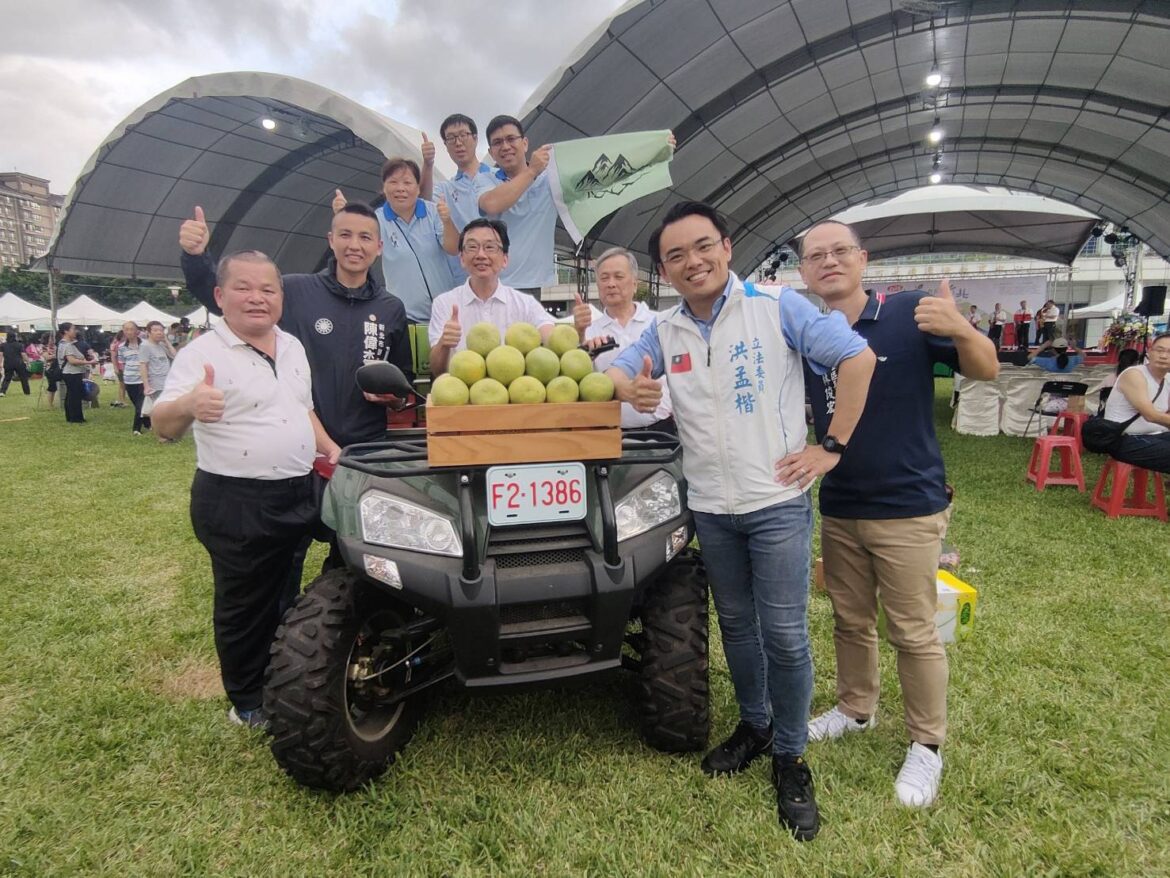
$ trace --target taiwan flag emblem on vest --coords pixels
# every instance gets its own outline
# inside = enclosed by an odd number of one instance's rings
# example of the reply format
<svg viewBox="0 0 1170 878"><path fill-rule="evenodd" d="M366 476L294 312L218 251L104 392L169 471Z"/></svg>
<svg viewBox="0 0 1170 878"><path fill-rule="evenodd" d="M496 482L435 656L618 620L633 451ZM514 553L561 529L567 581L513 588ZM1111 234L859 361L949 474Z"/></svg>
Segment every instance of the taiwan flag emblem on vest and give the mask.
<svg viewBox="0 0 1170 878"><path fill-rule="evenodd" d="M683 373L691 371L692 367L690 353L684 353L671 356L670 373Z"/></svg>

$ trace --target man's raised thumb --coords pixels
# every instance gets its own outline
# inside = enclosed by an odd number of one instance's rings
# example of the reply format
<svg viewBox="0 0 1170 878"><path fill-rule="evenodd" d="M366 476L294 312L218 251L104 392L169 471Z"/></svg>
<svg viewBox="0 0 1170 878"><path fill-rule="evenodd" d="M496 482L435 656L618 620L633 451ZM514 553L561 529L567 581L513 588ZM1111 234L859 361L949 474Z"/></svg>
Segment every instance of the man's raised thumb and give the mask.
<svg viewBox="0 0 1170 878"><path fill-rule="evenodd" d="M459 318L459 312L458 305L456 304L452 306L451 319L457 321Z"/></svg>
<svg viewBox="0 0 1170 878"><path fill-rule="evenodd" d="M580 305L585 304L579 292L575 292L574 295L576 305Z"/></svg>
<svg viewBox="0 0 1170 878"><path fill-rule="evenodd" d="M954 299L948 278L944 278L940 283L938 289L938 297L942 298L946 300L954 301Z"/></svg>
<svg viewBox="0 0 1170 878"><path fill-rule="evenodd" d="M205 217L204 212L201 206L195 206L194 211L194 218L197 222L201 223L205 223Z"/></svg>
<svg viewBox="0 0 1170 878"><path fill-rule="evenodd" d="M648 356L644 356L643 363L642 376L648 378L652 378L652 372L653 366L651 358Z"/></svg>
<svg viewBox="0 0 1170 878"><path fill-rule="evenodd" d="M212 365L208 363L203 364L204 374L204 379L203 383L208 386L214 386L214 370Z"/></svg>
<svg viewBox="0 0 1170 878"><path fill-rule="evenodd" d="M426 132L422 132L422 141L425 143L429 142L429 140L428 136Z"/></svg>

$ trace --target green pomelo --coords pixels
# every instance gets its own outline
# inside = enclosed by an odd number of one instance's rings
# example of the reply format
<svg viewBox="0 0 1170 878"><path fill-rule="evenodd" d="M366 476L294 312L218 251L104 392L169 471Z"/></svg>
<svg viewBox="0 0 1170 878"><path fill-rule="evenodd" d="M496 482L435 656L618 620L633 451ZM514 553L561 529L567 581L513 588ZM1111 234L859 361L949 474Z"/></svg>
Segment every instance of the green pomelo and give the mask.
<svg viewBox="0 0 1170 878"><path fill-rule="evenodd" d="M546 387L546 402L551 403L569 403L578 401L580 391L577 382L567 376L561 376L554 378Z"/></svg>
<svg viewBox="0 0 1170 878"><path fill-rule="evenodd" d="M517 378L509 385L508 391L510 402L518 404L536 404L545 402L546 393L545 386L540 380L532 376L525 375Z"/></svg>
<svg viewBox="0 0 1170 878"><path fill-rule="evenodd" d="M517 348L507 345L503 345L492 350L486 357L487 375L507 387L517 378L523 375L525 371L525 357Z"/></svg>
<svg viewBox="0 0 1170 878"><path fill-rule="evenodd" d="M593 371L592 361L588 353L577 348L574 348L563 353L560 360L560 370L561 374L579 382L587 375Z"/></svg>
<svg viewBox="0 0 1170 878"><path fill-rule="evenodd" d="M546 346L559 357L568 351L577 348L581 342L576 329L571 324L557 324L552 331Z"/></svg>
<svg viewBox="0 0 1170 878"><path fill-rule="evenodd" d="M483 356L473 350L464 350L456 353L451 357L448 366L448 373L457 378L469 387L486 376L486 364Z"/></svg>
<svg viewBox="0 0 1170 878"><path fill-rule="evenodd" d="M509 326L505 334L505 344L514 347L524 354L540 346L541 342L541 334L534 325L524 322L519 322Z"/></svg>
<svg viewBox="0 0 1170 878"><path fill-rule="evenodd" d="M469 389L467 384L458 377L448 374L440 375L433 383L431 390L431 399L434 404L440 406L456 406L467 405L469 398Z"/></svg>
<svg viewBox="0 0 1170 878"><path fill-rule="evenodd" d="M580 396L583 401L594 402L603 402L613 400L615 389L612 379L604 373L594 372L583 377L579 384Z"/></svg>
<svg viewBox="0 0 1170 878"><path fill-rule="evenodd" d="M508 390L504 385L492 378L484 378L474 384L470 389L470 401L472 405L503 405L508 404L509 400Z"/></svg>
<svg viewBox="0 0 1170 878"><path fill-rule="evenodd" d="M546 385L560 374L560 358L548 348L538 347L528 352L525 357L526 374L536 378Z"/></svg>
<svg viewBox="0 0 1170 878"><path fill-rule="evenodd" d="M489 322L479 322L472 326L466 335L467 348L485 357L490 351L499 346L501 342L499 330L495 325Z"/></svg>

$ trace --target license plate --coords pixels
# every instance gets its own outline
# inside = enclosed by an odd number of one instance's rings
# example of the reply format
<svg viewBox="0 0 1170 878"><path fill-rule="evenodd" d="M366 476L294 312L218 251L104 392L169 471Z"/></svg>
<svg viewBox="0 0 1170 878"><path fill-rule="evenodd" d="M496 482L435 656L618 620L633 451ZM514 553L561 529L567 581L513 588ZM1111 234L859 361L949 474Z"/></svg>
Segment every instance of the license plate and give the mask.
<svg viewBox="0 0 1170 878"><path fill-rule="evenodd" d="M488 519L492 526L579 520L586 516L586 471L582 462L489 467L486 476Z"/></svg>

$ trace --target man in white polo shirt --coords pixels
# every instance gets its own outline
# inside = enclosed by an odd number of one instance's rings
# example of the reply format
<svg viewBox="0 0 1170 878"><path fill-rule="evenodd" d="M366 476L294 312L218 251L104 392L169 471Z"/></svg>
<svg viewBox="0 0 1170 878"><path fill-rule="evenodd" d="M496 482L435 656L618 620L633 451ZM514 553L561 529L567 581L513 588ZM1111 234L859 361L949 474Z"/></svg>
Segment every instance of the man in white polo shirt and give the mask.
<svg viewBox="0 0 1170 878"><path fill-rule="evenodd" d="M604 315L593 321L592 308L579 297L573 311L575 327L591 350L611 338L618 343L618 348L598 355L595 361L596 371L604 371L610 367L621 351L635 343L647 328L653 325L656 315L644 302L635 301L638 273L636 257L626 248L614 247L603 252L593 265ZM668 387L663 385L661 399L653 412L638 412L629 402L623 402L621 408L621 426L625 429L650 429L676 433Z"/></svg>
<svg viewBox="0 0 1170 878"><path fill-rule="evenodd" d="M197 461L190 506L193 530L210 555L214 580L213 624L223 683L232 706L227 716L235 723L263 728L262 691L268 652L280 618L295 597L289 586L289 574L298 544L314 527L317 511L310 471L318 451L335 463L341 450L325 431L313 411L310 370L304 348L296 338L276 327L284 306L280 274L269 258L255 250L225 256L216 272L215 303L223 310L224 322L179 351L153 414L154 429L160 437L177 438L194 424Z"/></svg>
<svg viewBox="0 0 1170 878"><path fill-rule="evenodd" d="M506 224L501 221L481 218L472 220L460 233L459 249L463 266L468 274L468 282L437 297L433 303L428 331L431 374L436 377L446 371L451 354L466 347L465 330L480 322L490 322L498 328L502 339L508 326L517 322L527 322L537 327L543 341L547 341L554 325L553 318L542 308L537 300L501 283L499 276L508 263L509 238Z"/></svg>

